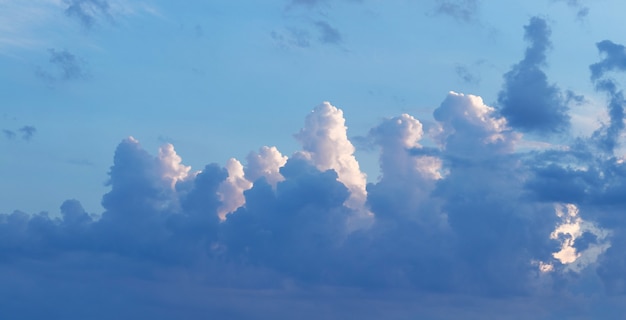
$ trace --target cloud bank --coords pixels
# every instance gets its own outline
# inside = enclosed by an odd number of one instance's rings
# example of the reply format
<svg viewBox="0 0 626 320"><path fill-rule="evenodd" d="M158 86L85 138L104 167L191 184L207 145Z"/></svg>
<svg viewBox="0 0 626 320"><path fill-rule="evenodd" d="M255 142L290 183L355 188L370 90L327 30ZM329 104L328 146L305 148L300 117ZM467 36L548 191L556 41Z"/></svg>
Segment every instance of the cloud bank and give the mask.
<svg viewBox="0 0 626 320"><path fill-rule="evenodd" d="M565 147L521 150L525 132L552 133L567 127L569 118L558 89L548 84L539 66L544 64L549 32L544 21L533 17L525 32L531 43L522 61L506 74L500 109L487 105L480 96L449 91L432 114L436 122L427 126L409 113L381 120L366 135L378 151L381 176L369 184L360 168L342 110L327 101L314 108L295 137L303 148L288 157L269 145L252 152L242 161L232 158L223 166L212 163L199 170L186 166L172 144L165 144L153 156L133 137L125 138L115 150L100 213L87 213L77 199L65 200L58 212L29 214L19 211L0 215L0 308L15 318L130 319L140 316L157 319L218 317L234 319L277 318L346 318L348 309L365 319L402 319L417 313L437 319L480 318L558 319L575 315L590 319L603 312L592 306L600 302L603 310L620 310L626 290L626 221L623 217L626 170L625 159L616 152L623 129L623 94L606 73L623 70L623 46L604 41L597 46L605 58L590 69L598 90L607 93L610 121L590 137L578 137ZM531 100L517 101L528 88L534 95ZM529 86L528 79L541 80ZM25 128L25 136L35 132Z"/></svg>

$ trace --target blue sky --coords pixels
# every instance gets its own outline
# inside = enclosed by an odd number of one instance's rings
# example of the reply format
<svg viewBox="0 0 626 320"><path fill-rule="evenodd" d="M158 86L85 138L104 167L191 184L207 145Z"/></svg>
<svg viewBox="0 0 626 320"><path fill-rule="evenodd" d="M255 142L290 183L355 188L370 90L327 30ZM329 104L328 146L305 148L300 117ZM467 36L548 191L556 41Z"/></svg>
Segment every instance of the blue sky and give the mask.
<svg viewBox="0 0 626 320"><path fill-rule="evenodd" d="M350 0L188 1L184 2L108 0L0 0L0 147L0 267L7 285L0 294L14 302L0 304L14 318L35 319L46 313L65 318L130 318L140 313L157 319L214 317L238 319L291 318L318 313L331 320L357 313L361 318L419 319L617 319L623 312L626 277L624 270L626 183L622 85L626 68L621 2L573 0L493 1L467 0ZM36 310L23 309L32 304L42 305Z"/></svg>

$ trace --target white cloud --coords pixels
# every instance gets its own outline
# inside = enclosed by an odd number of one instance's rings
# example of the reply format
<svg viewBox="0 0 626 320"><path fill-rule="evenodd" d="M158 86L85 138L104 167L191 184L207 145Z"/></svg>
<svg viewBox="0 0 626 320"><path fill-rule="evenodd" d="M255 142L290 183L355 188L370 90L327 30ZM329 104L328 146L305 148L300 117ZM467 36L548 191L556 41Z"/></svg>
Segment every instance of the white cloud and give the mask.
<svg viewBox="0 0 626 320"><path fill-rule="evenodd" d="M550 234L550 238L561 242L560 250L552 254L553 258L562 265L565 265L565 270L570 271L579 272L588 266L597 262L599 256L607 250L611 245L608 239L610 232L588 221L583 220L580 216L578 207L573 204L560 204L555 207L556 214L561 220L560 224L556 226L555 230ZM576 240L582 237L584 233L589 233L595 236L595 241L589 244L587 248L583 250L578 250L575 246ZM552 271L552 268L543 268L546 270L541 270L543 266L553 266L553 263L546 263L542 262L539 269L544 272L548 271Z"/></svg>
<svg viewBox="0 0 626 320"><path fill-rule="evenodd" d="M320 170L327 170L332 169L337 172L339 181L343 183L350 191L350 197L345 203L347 207L358 210L363 210L367 194L366 189L366 176L360 169L359 164L354 155L355 149L348 138L343 111L325 101L313 110L306 118L304 127L296 136L303 146L302 156L311 160L314 165Z"/></svg>
<svg viewBox="0 0 626 320"><path fill-rule="evenodd" d="M284 177L279 173L280 168L284 166L287 161L288 157L282 155L276 147L271 147L265 146L260 148L258 152L250 152L246 158L247 164L245 170L245 178L248 180L253 182L262 177L265 177L266 181L275 188L277 183L284 180Z"/></svg>
<svg viewBox="0 0 626 320"><path fill-rule="evenodd" d="M243 165L236 159L232 158L228 160L225 168L228 172L228 178L220 184L218 191L222 201L222 205L218 209L218 214L221 220L225 219L226 215L234 211L245 204L245 198L243 192L251 188L252 186L252 182L248 181L245 177Z"/></svg>

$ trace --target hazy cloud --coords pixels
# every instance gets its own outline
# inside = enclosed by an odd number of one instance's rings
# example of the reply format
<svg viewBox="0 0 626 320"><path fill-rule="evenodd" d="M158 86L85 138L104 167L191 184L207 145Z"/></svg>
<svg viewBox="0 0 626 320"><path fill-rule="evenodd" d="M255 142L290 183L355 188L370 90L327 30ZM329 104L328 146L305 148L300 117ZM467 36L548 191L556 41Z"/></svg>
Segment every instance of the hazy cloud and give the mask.
<svg viewBox="0 0 626 320"><path fill-rule="evenodd" d="M106 16L110 17L110 3L106 0L63 0L67 6L64 13L69 17L77 19L85 28L92 28L99 16Z"/></svg>
<svg viewBox="0 0 626 320"><path fill-rule="evenodd" d="M342 37L339 31L327 22L323 21L316 21L315 24L320 34L319 39L320 42L326 44L340 44L342 41Z"/></svg>
<svg viewBox="0 0 626 320"><path fill-rule="evenodd" d="M30 140L37 130L34 126L23 126L18 130L22 135L22 139L25 140Z"/></svg>
<svg viewBox="0 0 626 320"><path fill-rule="evenodd" d="M450 16L458 21L467 23L475 21L478 11L480 3L479 0L437 0L437 6L435 10L436 13Z"/></svg>
<svg viewBox="0 0 626 320"><path fill-rule="evenodd" d="M581 0L551 0L554 2L563 2L567 4L570 7L576 10L578 14L576 14L578 19L583 19L587 17L590 11L589 7L583 5L583 1Z"/></svg>
<svg viewBox="0 0 626 320"><path fill-rule="evenodd" d="M71 81L89 78L87 72L85 69L85 62L74 54L66 50L58 51L54 49L49 49L50 58L49 61L55 69L49 70L40 67L36 70L36 74L43 79L50 82L63 81Z"/></svg>
<svg viewBox="0 0 626 320"><path fill-rule="evenodd" d="M12 140L17 138L18 132L21 136L21 140L29 141L33 136L36 133L37 129L33 126L26 125L16 130L3 129L2 132L7 139Z"/></svg>

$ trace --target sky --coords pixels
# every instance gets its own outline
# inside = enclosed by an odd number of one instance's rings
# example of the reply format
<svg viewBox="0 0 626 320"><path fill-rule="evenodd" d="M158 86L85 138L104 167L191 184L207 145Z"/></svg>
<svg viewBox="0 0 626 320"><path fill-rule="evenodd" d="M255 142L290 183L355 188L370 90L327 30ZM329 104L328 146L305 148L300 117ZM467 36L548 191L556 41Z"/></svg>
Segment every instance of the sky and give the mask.
<svg viewBox="0 0 626 320"><path fill-rule="evenodd" d="M615 0L541 0L517 1L446 0L274 0L258 1L0 0L0 231L0 319L209 319L620 319L626 310L626 161L623 82L626 69L626 42L622 28L625 3Z"/></svg>

